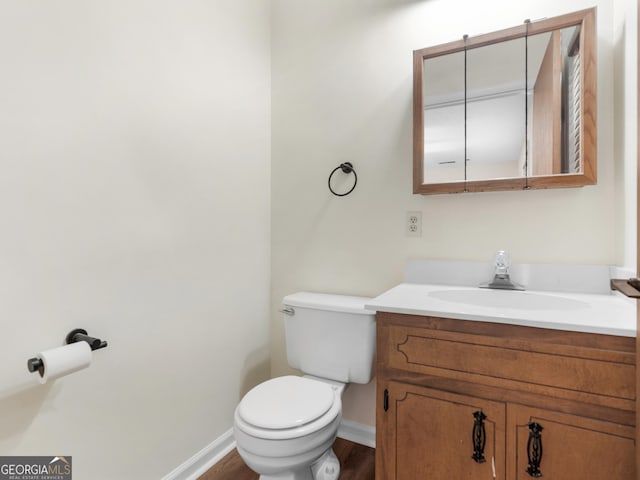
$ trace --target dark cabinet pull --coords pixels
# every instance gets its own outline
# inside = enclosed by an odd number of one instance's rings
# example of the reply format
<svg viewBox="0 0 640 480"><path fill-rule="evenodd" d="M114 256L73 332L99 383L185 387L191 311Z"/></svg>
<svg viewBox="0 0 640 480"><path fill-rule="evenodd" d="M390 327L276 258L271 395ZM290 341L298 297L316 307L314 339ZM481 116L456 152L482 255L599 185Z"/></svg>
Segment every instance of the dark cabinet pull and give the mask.
<svg viewBox="0 0 640 480"><path fill-rule="evenodd" d="M480 463L484 463L486 460L484 456L484 450L486 443L486 434L484 420L486 419L486 415L481 411L477 411L473 413L474 423L472 434L472 438L474 449L472 457L475 462Z"/></svg>
<svg viewBox="0 0 640 480"><path fill-rule="evenodd" d="M541 433L544 428L539 424L531 421L528 425L530 431L527 446L528 467L526 472L532 477L541 477L540 465L542 458L543 450Z"/></svg>
<svg viewBox="0 0 640 480"><path fill-rule="evenodd" d="M385 389L383 395L383 408L385 412L388 411L389 405L389 394L388 389Z"/></svg>

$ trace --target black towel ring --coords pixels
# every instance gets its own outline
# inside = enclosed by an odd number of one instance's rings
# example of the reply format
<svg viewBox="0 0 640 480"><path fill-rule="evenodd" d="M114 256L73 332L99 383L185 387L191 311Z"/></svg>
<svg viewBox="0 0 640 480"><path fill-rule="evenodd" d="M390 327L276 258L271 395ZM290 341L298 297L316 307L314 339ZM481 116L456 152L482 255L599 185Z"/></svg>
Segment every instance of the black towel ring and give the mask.
<svg viewBox="0 0 640 480"><path fill-rule="evenodd" d="M352 164L349 162L342 163L331 172L328 179L328 186L331 193L335 195L340 197L345 196L351 193L355 188L357 184L357 175L354 169ZM333 189L331 185L331 180L333 176L338 170L342 170L342 172L346 174L353 173L354 177L354 181L353 185L350 190L345 193L336 193Z"/></svg>

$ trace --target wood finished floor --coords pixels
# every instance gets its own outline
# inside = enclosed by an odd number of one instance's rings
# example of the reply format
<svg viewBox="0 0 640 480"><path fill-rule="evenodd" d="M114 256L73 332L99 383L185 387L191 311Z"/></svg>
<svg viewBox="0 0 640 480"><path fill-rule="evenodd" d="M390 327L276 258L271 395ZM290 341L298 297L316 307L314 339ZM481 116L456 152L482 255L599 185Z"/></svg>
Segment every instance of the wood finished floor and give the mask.
<svg viewBox="0 0 640 480"><path fill-rule="evenodd" d="M337 438L333 445L334 451L340 461L341 467L340 480L374 480L375 476L375 450L371 448L361 445L339 438ZM259 476L245 465L235 449L198 479L200 480L258 480Z"/></svg>

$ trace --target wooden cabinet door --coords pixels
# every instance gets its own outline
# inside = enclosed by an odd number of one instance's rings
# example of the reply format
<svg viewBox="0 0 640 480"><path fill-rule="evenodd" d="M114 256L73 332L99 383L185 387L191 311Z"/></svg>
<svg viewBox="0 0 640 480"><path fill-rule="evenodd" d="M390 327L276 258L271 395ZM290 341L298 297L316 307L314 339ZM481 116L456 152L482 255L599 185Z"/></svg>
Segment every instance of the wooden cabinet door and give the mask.
<svg viewBox="0 0 640 480"><path fill-rule="evenodd" d="M378 409L379 426L377 452L381 457L377 465L376 478L387 480L463 480L467 479L480 480L504 479L505 463L505 437L506 405L502 403L391 381L380 390L388 390L388 398L384 403L388 407L386 412L381 404ZM474 412L481 412L484 416L484 463L474 461ZM476 428L480 435L480 428Z"/></svg>
<svg viewBox="0 0 640 480"><path fill-rule="evenodd" d="M539 465L539 472L545 480L587 479L592 480L630 480L635 478L634 451L634 427L620 425L556 412L510 404L508 405L507 428L507 470L509 479L526 480L533 478L529 472L528 443L531 432L529 425L534 423L542 427L538 444L542 453ZM534 449L533 437L529 450Z"/></svg>

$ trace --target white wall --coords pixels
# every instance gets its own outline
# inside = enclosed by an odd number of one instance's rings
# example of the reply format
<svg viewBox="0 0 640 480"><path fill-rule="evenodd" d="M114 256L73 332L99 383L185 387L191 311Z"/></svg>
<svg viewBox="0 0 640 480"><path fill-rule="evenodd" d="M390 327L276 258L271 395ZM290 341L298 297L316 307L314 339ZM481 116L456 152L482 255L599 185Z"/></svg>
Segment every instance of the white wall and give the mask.
<svg viewBox="0 0 640 480"><path fill-rule="evenodd" d="M421 258L489 261L497 249L508 249L514 263L556 263L620 264L630 260L622 243L634 243L627 248L635 250L635 237L625 235L624 222L613 213L624 199L616 194L629 156L616 155L614 143L614 83L614 26L613 3L609 0L525 0L520 2L447 0L412 1L408 0L322 1L273 0L272 17L272 375L287 372L282 321L277 311L283 296L299 289L374 296L401 281L406 259ZM412 195L412 50L516 25L528 18L548 17L598 5L598 185L584 188L429 196ZM345 395L345 418L373 424L373 386L351 388ZM353 162L359 179L356 190L346 198L332 197L326 185L328 173L343 160ZM414 239L404 235L405 211L422 211L423 237Z"/></svg>
<svg viewBox="0 0 640 480"><path fill-rule="evenodd" d="M622 264L634 270L637 264L636 238L637 226L637 188L637 161L638 77L638 4L637 0L615 0L614 11L614 32L613 36L615 84L614 90L615 112L615 158L625 160L616 162L616 189L618 196L616 215L617 224L621 225L622 231L618 238L618 258L622 257Z"/></svg>
<svg viewBox="0 0 640 480"><path fill-rule="evenodd" d="M158 479L231 427L234 407L247 388L269 376L270 60L269 3L259 0L186 0L180 1L0 0L0 426L0 455L71 455L77 479ZM34 386L35 377L27 373L25 360L39 351L61 345L68 330L80 326L109 341L109 348L95 352L93 366L51 384Z"/></svg>

